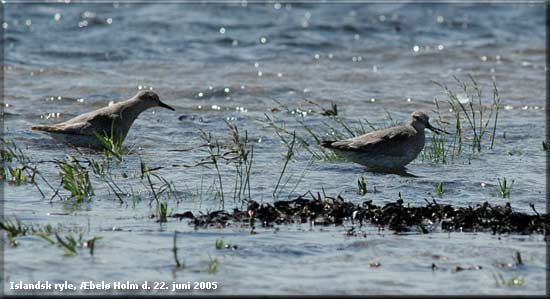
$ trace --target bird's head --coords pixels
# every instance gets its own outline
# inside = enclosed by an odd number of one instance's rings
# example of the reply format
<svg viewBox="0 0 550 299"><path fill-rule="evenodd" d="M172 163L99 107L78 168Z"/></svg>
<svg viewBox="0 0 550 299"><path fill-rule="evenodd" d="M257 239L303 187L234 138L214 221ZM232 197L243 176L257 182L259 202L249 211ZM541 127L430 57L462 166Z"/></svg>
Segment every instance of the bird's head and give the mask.
<svg viewBox="0 0 550 299"><path fill-rule="evenodd" d="M176 110L172 107L162 102L159 97L155 92L151 91L140 91L136 96L137 99L142 102L146 104L146 106L151 107L161 107L174 111Z"/></svg>
<svg viewBox="0 0 550 299"><path fill-rule="evenodd" d="M418 130L423 130L426 128L432 131L438 135L441 131L442 133L451 134L443 130L432 126L429 122L429 116L425 113L421 111L416 111L411 114L411 125Z"/></svg>

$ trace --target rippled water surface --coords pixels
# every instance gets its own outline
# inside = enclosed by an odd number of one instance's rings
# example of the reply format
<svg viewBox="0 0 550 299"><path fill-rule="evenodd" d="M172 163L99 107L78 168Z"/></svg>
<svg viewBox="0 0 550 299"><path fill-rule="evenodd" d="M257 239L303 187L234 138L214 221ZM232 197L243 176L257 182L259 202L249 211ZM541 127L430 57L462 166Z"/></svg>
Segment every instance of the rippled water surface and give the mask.
<svg viewBox="0 0 550 299"><path fill-rule="evenodd" d="M38 180L46 198L33 185L3 185L5 216L17 216L23 223L59 227L63 235L80 232L88 239L98 235L93 257L84 248L75 256L64 256L63 250L35 236L19 237L17 247L5 246L5 288L8 293L22 294L9 289L9 281L96 282L171 282L217 281L220 287L214 291L182 291L178 294L543 294L545 290L545 243L540 235L492 235L488 233L445 233L436 229L431 233L398 235L367 226L357 238L345 235L350 225L330 227L295 225L258 229L251 235L250 228L237 225L226 229L197 229L174 218L161 225L149 216L156 212L149 189L140 178L140 160L172 183L178 191L168 199L168 213L215 210L220 207L216 170L203 167L184 168L173 165L192 165L205 156L198 130L209 132L224 145L232 141L226 121L236 124L242 134L246 131L254 150L250 195L257 202L272 202L274 189L282 169L287 149L266 122L266 115L315 144L299 121L328 139L346 131L320 112L333 102L338 104L338 116L356 127L360 119L378 128L405 121L413 110L429 111L434 123L454 133L455 121L443 89L432 82L447 84L461 94L452 76L469 83L468 73L476 78L489 105L492 99L492 81L496 82L501 100L494 147L486 137L481 154L472 154L467 139L463 154L444 165L419 156L407 169L417 177L369 173L361 166L341 161L314 160L303 147L289 164L276 198L293 198L308 191L339 195L356 203L368 200L380 205L402 197L406 204L421 205L435 197L434 186L443 181L445 194L436 201L461 207L486 202L502 205L509 201L516 212L533 213L530 203L540 212L545 211L545 153L543 149L545 111L545 36L543 4L279 4L241 4L11 4L5 5L4 36L4 134L34 160L46 180L56 189L60 183L59 170L51 161L70 155L102 160L101 154L74 150L30 129L34 124L53 124L133 95L140 89L151 88L177 110L151 109L139 116L124 143L133 150L120 165L112 165L119 186L134 195L121 204L108 186L93 176L94 198L79 205L58 199L42 180ZM223 164L221 170L226 209L233 208L234 166ZM185 270L175 271L172 253L174 231L181 231L177 240L180 258L185 262ZM498 179L515 180L508 200L498 196ZM363 196L356 194L357 179L365 177L369 192ZM216 239L238 246L236 250L215 250ZM500 267L513 262L514 251L521 252L524 266ZM499 274L505 281L522 280L522 285L497 284ZM218 259L217 273L209 274L210 259ZM473 270L454 272L456 266Z"/></svg>

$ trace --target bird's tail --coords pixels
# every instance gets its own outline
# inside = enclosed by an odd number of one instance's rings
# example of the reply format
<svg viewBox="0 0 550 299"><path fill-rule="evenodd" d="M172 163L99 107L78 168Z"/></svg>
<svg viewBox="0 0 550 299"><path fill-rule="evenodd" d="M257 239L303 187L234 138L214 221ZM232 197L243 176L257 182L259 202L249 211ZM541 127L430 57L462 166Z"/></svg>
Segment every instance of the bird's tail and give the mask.
<svg viewBox="0 0 550 299"><path fill-rule="evenodd" d="M50 126L44 125L38 125L36 126L32 126L31 129L37 131L51 132L54 131L54 128Z"/></svg>
<svg viewBox="0 0 550 299"><path fill-rule="evenodd" d="M323 147L327 148L331 148L331 145L336 141L323 141L319 144Z"/></svg>

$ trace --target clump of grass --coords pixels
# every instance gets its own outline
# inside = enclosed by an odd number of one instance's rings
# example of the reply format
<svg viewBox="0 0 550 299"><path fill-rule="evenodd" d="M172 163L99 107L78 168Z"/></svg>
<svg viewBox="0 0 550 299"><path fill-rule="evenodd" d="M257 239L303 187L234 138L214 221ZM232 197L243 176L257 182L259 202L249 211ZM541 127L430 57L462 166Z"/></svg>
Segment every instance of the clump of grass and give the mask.
<svg viewBox="0 0 550 299"><path fill-rule="evenodd" d="M1 165L0 170L0 181L7 181L10 185L33 184L41 194L43 198L45 195L36 180L37 177L41 178L54 192L56 191L40 173L29 157L13 142L8 140L0 139L0 161ZM54 193L55 196L58 193Z"/></svg>
<svg viewBox="0 0 550 299"><path fill-rule="evenodd" d="M110 170L110 164L109 160L105 159L100 162L96 160L92 159L88 159L87 161L91 168L93 174L100 177L104 177L108 175Z"/></svg>
<svg viewBox="0 0 550 299"><path fill-rule="evenodd" d="M228 244L223 241L223 240L220 239L215 241L215 247L217 250L228 249L236 249L239 247L236 245Z"/></svg>
<svg viewBox="0 0 550 299"><path fill-rule="evenodd" d="M168 202L162 199L164 198L177 197L177 192L176 188L172 182L168 182L165 178L155 173L149 169L143 160L140 161L141 178L142 182L145 178L146 180L143 185L151 190L152 197L149 203L150 207L153 201L157 204L155 208L157 221L162 224L168 222ZM161 184L157 189L153 180ZM122 201L122 199L118 198Z"/></svg>
<svg viewBox="0 0 550 299"><path fill-rule="evenodd" d="M508 153L508 155L512 156L516 155L518 156L522 154L521 150L518 148L514 148L516 149L510 150L506 153Z"/></svg>
<svg viewBox="0 0 550 299"><path fill-rule="evenodd" d="M358 136L367 133L368 131L364 126L362 121L360 120L357 121L358 124L352 124L344 118L340 117L330 117L327 119L321 120L321 126L316 127L321 131L314 131L312 127L306 125L305 121L305 117L302 115L296 116L297 121L307 132L316 142L317 146L325 139L329 136L334 139L344 139ZM364 121L372 127L374 127L366 120Z"/></svg>
<svg viewBox="0 0 550 299"><path fill-rule="evenodd" d="M76 199L77 202L81 202L85 199L88 198L94 194L88 171L73 157L69 156L68 158L57 162L60 169L60 176L62 181L61 183L64 189L65 189L71 193L71 197Z"/></svg>
<svg viewBox="0 0 550 299"><path fill-rule="evenodd" d="M331 107L327 109L322 106L318 103L312 100L307 100L307 103L315 106L321 109L320 115L327 116L337 116L338 114L338 108L337 104L331 101ZM290 109L285 105L284 105L280 102L274 99L272 99L280 105L285 107L284 108L288 111L292 109ZM297 109L293 110L296 111ZM312 113L314 113L313 110Z"/></svg>
<svg viewBox="0 0 550 299"><path fill-rule="evenodd" d="M123 159L124 150L123 147L123 141L114 137L111 132L111 136L107 136L94 131L95 136L99 139L102 144L104 149L103 152L105 156L110 157L114 157L117 161L121 162Z"/></svg>
<svg viewBox="0 0 550 299"><path fill-rule="evenodd" d="M216 273L218 268L219 262L217 258L212 258L209 254L209 266L208 271L211 275L212 274Z"/></svg>
<svg viewBox="0 0 550 299"><path fill-rule="evenodd" d="M515 265L518 266L522 265L523 263L520 251L514 251L514 257Z"/></svg>
<svg viewBox="0 0 550 299"><path fill-rule="evenodd" d="M219 186L219 190L218 194L220 195L221 199L220 203L221 205L221 209L223 210L225 206L225 200L223 187L223 183L220 170L219 159L223 159L223 155L221 153L221 147L218 141L214 139L210 133L200 129L199 134L200 138L206 143L203 147L207 153L209 161L204 161L196 165L205 165L209 164L213 165L216 171Z"/></svg>
<svg viewBox="0 0 550 299"><path fill-rule="evenodd" d="M20 220L16 218L15 222L8 220L4 222L0 223L0 228L1 228L7 232L9 239L14 238L18 236L21 236L26 235L29 230L29 227L23 225Z"/></svg>
<svg viewBox="0 0 550 299"><path fill-rule="evenodd" d="M294 148L296 141L296 135L294 131L293 133L293 137L290 143L291 144L285 144L287 147L287 152L285 156L284 155L285 161L283 167L273 192L273 197L276 198L276 193L282 178L287 168L289 162L294 156Z"/></svg>
<svg viewBox="0 0 550 299"><path fill-rule="evenodd" d="M152 198L150 204L155 201L158 220L161 224L167 221L167 217L168 203L160 200L165 196L176 196L177 191L173 183L168 181L163 177L159 175L152 172L146 165L144 161L140 161L141 179L146 179L146 183L143 183L145 187L151 189ZM155 188L155 183L153 183L153 178L161 185L157 188Z"/></svg>
<svg viewBox="0 0 550 299"><path fill-rule="evenodd" d="M70 234L63 238L59 236L59 229L55 229L49 224L42 226L28 225L24 224L17 218L14 220L6 220L0 224L0 228L6 231L11 246L17 246L16 237L30 235L37 236L53 245L57 245L64 249L67 255L73 255L77 254L77 247L88 247L91 255L94 253L95 241L103 238L96 236L86 241L85 242L81 233L78 238ZM48 236L55 235L55 240L54 240Z"/></svg>
<svg viewBox="0 0 550 299"><path fill-rule="evenodd" d="M322 121L320 126L316 126L316 129L306 123L303 114L294 114L296 122L300 125L300 131L295 130L289 131L284 124L279 124L274 116L270 116L264 113L265 119L260 121L275 130L275 132L283 144L288 145L291 139L295 138L300 148L305 150L309 154L316 160L333 161L343 161L344 158L330 150L324 148L319 145L326 139L343 139L353 137L367 133L362 121L358 121L359 125L352 125L342 118L332 116Z"/></svg>
<svg viewBox="0 0 550 299"><path fill-rule="evenodd" d="M243 136L240 134L237 125L225 121L230 130L233 147L231 152L233 157L229 159L234 166L236 172L233 199L234 202L244 202L251 198L251 188L250 184L254 153L254 149L253 145L249 145L249 141L247 131L245 131ZM248 197L244 197L247 191Z"/></svg>
<svg viewBox="0 0 550 299"><path fill-rule="evenodd" d="M177 241L177 237L178 231L176 231L174 232L173 243L173 247L172 252L173 250L173 256L176 266L176 268L184 268L185 266L183 262L179 260L178 255Z"/></svg>
<svg viewBox="0 0 550 299"><path fill-rule="evenodd" d="M90 255L94 255L95 241L102 239L102 237L96 236L88 240L84 240L83 234L79 234L78 238L71 234L65 235L67 236L62 237L57 233L55 233L55 241L45 235L40 235L38 236L47 241L51 244L56 244L63 249L66 255L77 255L78 253L77 248L88 247L89 249Z"/></svg>
<svg viewBox="0 0 550 299"><path fill-rule="evenodd" d="M499 188L498 190L500 195L502 198L506 198L510 196L510 194L512 187L514 183L514 180L512 180L511 184L508 184L506 177L503 177L502 182L498 177Z"/></svg>
<svg viewBox="0 0 550 299"><path fill-rule="evenodd" d="M19 185L28 183L35 184L35 177L37 170L28 166L24 165L19 165L15 167L7 166L4 168L0 168L0 179L7 181L11 185ZM32 173L28 174L25 170L28 170Z"/></svg>
<svg viewBox="0 0 550 299"><path fill-rule="evenodd" d="M331 108L329 109L323 109L323 113L322 111L321 115L328 116L337 116L338 114L338 107L336 103L332 102L331 103Z"/></svg>
<svg viewBox="0 0 550 299"><path fill-rule="evenodd" d="M8 219L1 223L0 224L0 228L6 231L10 245L14 247L17 246L17 241L14 239L19 236L24 236L30 234L34 234L37 232L41 232L32 226L25 225L17 218L13 221ZM50 226L47 231L51 230Z"/></svg>
<svg viewBox="0 0 550 299"><path fill-rule="evenodd" d="M158 221L162 223L168 222L167 221L168 207L168 203L166 202L160 202L157 208Z"/></svg>
<svg viewBox="0 0 550 299"><path fill-rule="evenodd" d="M521 276L517 274L515 274L510 278L506 280L502 275L501 273L493 273L493 278L495 279L495 283L496 287L506 286L509 287L522 287L525 283L525 279Z"/></svg>
<svg viewBox="0 0 550 299"><path fill-rule="evenodd" d="M458 117L456 129L457 133L453 134L454 138L452 142L448 142L450 141L448 136L441 134L430 134L429 140L429 144L425 146L420 155L423 160L428 160L435 163L447 164L454 161L455 157L459 155L462 147L461 139L456 136L461 134L460 118ZM440 123L446 123L448 122L443 120L439 111L440 107L436 97L434 101L436 108L437 118Z"/></svg>
<svg viewBox="0 0 550 299"><path fill-rule="evenodd" d="M422 159L431 161L436 163L447 164L449 160L450 150L446 143L446 137L441 135L432 134L430 139L431 141L429 146L425 147L421 154Z"/></svg>
<svg viewBox="0 0 550 299"><path fill-rule="evenodd" d="M92 174L104 182L118 199L122 204L124 201L123 197L128 196L130 193L123 191L113 176L111 169L111 159L103 159L99 162L93 159L88 158L83 161L88 163L92 171ZM127 179L127 175L123 172L121 176Z"/></svg>
<svg viewBox="0 0 550 299"><path fill-rule="evenodd" d="M224 247L224 241L222 240L216 240L215 243L215 248L219 250L223 249Z"/></svg>
<svg viewBox="0 0 550 299"><path fill-rule="evenodd" d="M34 183L34 178L36 173L36 169L27 166L25 163L28 159L21 150L16 147L16 145L10 142L2 141L2 149L0 149L0 155L2 159L2 166L0 169L0 180L6 181L11 185L18 185L23 184L29 182ZM24 162L23 163L13 166L9 164L15 160ZM30 175L24 170L29 170L33 172ZM3 148L5 144L7 147Z"/></svg>
<svg viewBox="0 0 550 299"><path fill-rule="evenodd" d="M123 158L123 155L130 153L123 148L123 138L117 138L114 133L114 120L111 124L111 129L109 133L103 132L94 131L94 134L98 139L101 143L104 149L103 152L105 156L110 157L114 157L118 162L122 162Z"/></svg>
<svg viewBox="0 0 550 299"><path fill-rule="evenodd" d="M520 275L515 275L509 279L508 280L506 283L507 286L512 287L520 287L524 285L525 283L525 279Z"/></svg>
<svg viewBox="0 0 550 299"><path fill-rule="evenodd" d="M225 121L230 131L231 144L221 144L218 139L210 133L200 129L198 134L204 143L200 147L202 152L207 153L206 157L201 158L201 160L191 165L173 165L176 167L195 167L200 166L215 170L217 187L215 198L220 198L220 203L221 209L224 209L227 196L226 194L227 188L222 178L222 169L228 165L234 169L234 173L233 202L244 204L251 198L251 189L252 169L254 161L254 146L250 144L247 131L241 133L236 124Z"/></svg>
<svg viewBox="0 0 550 299"><path fill-rule="evenodd" d="M498 273L493 273L493 277L495 281L497 287L505 286L512 287L520 287L524 285L525 281L525 279L521 276L517 274L514 274L511 278L507 279L503 278L502 274L497 272ZM519 267L519 266L523 265L522 257L520 251L514 251L513 255L514 263L513 265L509 264L511 266Z"/></svg>
<svg viewBox="0 0 550 299"><path fill-rule="evenodd" d="M285 110L289 116L293 116L301 130L291 130L287 129L284 123L279 123L274 115L269 115L264 113L265 119L259 121L272 128L280 139L283 144L288 144L288 140L295 134L300 148L305 149L315 160L334 161L343 161L344 158L330 150L320 147L320 145L324 140L343 139L353 137L364 134L368 132L364 125L365 122L373 130L376 128L365 118L364 123L360 120L353 124L349 122L344 118L338 116L338 109L336 104L332 102L331 109L324 109L321 105L310 100L306 102L318 107L323 111L319 114L329 117L320 120L320 125L313 126L306 123L306 117L308 113L315 114L315 111L309 110L307 112L300 108L292 109L275 99L272 99L276 102L283 108L275 111Z"/></svg>
<svg viewBox="0 0 550 299"><path fill-rule="evenodd" d="M77 253L76 248L79 243L79 241L77 241L73 235L71 235L65 236L65 240L57 234L55 234L56 239L59 245L65 250L65 254L68 255L76 255ZM82 239L82 235L81 234L80 242L81 244Z"/></svg>
<svg viewBox="0 0 550 299"><path fill-rule="evenodd" d="M11 162L15 160L19 162L24 164L32 162L31 161L31 160L13 141L1 139L1 143L2 147L0 149L0 155L2 159L2 161L7 162Z"/></svg>
<svg viewBox="0 0 550 299"><path fill-rule="evenodd" d="M460 118L465 116L468 127L472 134L472 152L481 152L484 136L490 133L490 150L494 147L495 136L498 123L500 96L495 82L493 82L493 88L492 101L489 106L483 104L483 100L484 96L482 90L473 76L469 75L471 85L467 84L456 77L454 77L457 84L466 97L465 99L460 98L457 93L448 88L448 86L437 82L433 82L445 90L449 98L449 102L455 114L457 129L456 137L458 140L457 144L461 147L464 136L464 129Z"/></svg>
<svg viewBox="0 0 550 299"><path fill-rule="evenodd" d="M542 141L542 147L544 151L547 151L548 149L548 145L546 141Z"/></svg>
<svg viewBox="0 0 550 299"><path fill-rule="evenodd" d="M362 176L358 179L357 184L357 194L361 195L365 195L367 192L367 187L365 178Z"/></svg>
<svg viewBox="0 0 550 299"><path fill-rule="evenodd" d="M195 185L192 189L187 185L185 185L185 189L186 189L183 193L183 199L185 200L196 201L200 203L205 199L207 195L212 194L215 192L216 186L216 180L213 180L208 187L205 188L205 183L204 176L201 175L201 179L200 184Z"/></svg>
<svg viewBox="0 0 550 299"><path fill-rule="evenodd" d="M95 241L102 239L102 237L96 236L93 237L93 238L86 241L84 246L89 248L90 255L92 255L93 257L95 245Z"/></svg>
<svg viewBox="0 0 550 299"><path fill-rule="evenodd" d="M296 135L294 131L291 132L285 128L284 124L280 125L277 122L274 116L270 117L269 115L264 113L266 120L259 120L273 129L279 138L281 142L287 146L287 149L290 142L289 140L292 135L298 141L302 148L306 149L310 154L318 160L322 160L322 157L317 151L310 149L310 144L304 137L300 135Z"/></svg>
<svg viewBox="0 0 550 299"><path fill-rule="evenodd" d="M296 136L295 132L293 132L292 139L289 143L284 143L284 145L287 149L287 153L283 155L284 161L283 167L280 174L273 192L273 198L278 198L283 192L290 181L295 177L295 173L290 172L287 176L288 170L289 162L294 161L295 155L295 148L297 143ZM291 194L295 191L302 180L303 179L308 168L314 163L315 159L311 157L308 164L302 171L296 180L293 188L289 194ZM286 174L286 178L282 184L281 183Z"/></svg>
<svg viewBox="0 0 550 299"><path fill-rule="evenodd" d="M440 182L435 185L435 191L438 197L441 198L443 197L444 191L443 186L443 182Z"/></svg>
<svg viewBox="0 0 550 299"><path fill-rule="evenodd" d="M163 177L153 172L154 171L162 168L150 169L146 166L145 161L140 161L140 165L141 177L142 181L145 177L148 183L144 186L150 189L153 196L152 200L159 201L164 194L166 194L169 196L176 196L177 191L173 183L168 181ZM152 178L153 178L161 185L157 188L155 188L155 184Z"/></svg>

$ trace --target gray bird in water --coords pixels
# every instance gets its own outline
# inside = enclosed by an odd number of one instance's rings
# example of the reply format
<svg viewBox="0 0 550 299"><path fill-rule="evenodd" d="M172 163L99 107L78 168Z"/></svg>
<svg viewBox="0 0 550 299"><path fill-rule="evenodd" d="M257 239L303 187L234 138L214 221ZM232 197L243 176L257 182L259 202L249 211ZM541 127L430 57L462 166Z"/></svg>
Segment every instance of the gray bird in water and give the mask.
<svg viewBox="0 0 550 299"><path fill-rule="evenodd" d="M441 132L448 134L450 133L434 127L429 122L429 116L423 112L419 111L415 111L411 115L409 123L402 125L375 131L353 138L337 141L325 141L321 143L322 147L328 148L339 154L350 161L363 165L372 170L397 170L402 169L408 164L415 159L422 150L425 143L425 128L429 129L438 135Z"/></svg>
<svg viewBox="0 0 550 299"><path fill-rule="evenodd" d="M55 139L64 142L80 147L101 148L103 146L96 133L104 136L111 137L116 141L123 142L131 126L136 118L144 111L153 107L162 107L174 111L175 109L162 102L157 94L151 91L141 91L130 99L116 103L106 107L80 115L69 120L55 125L41 125L33 126L32 130L47 132Z"/></svg>

